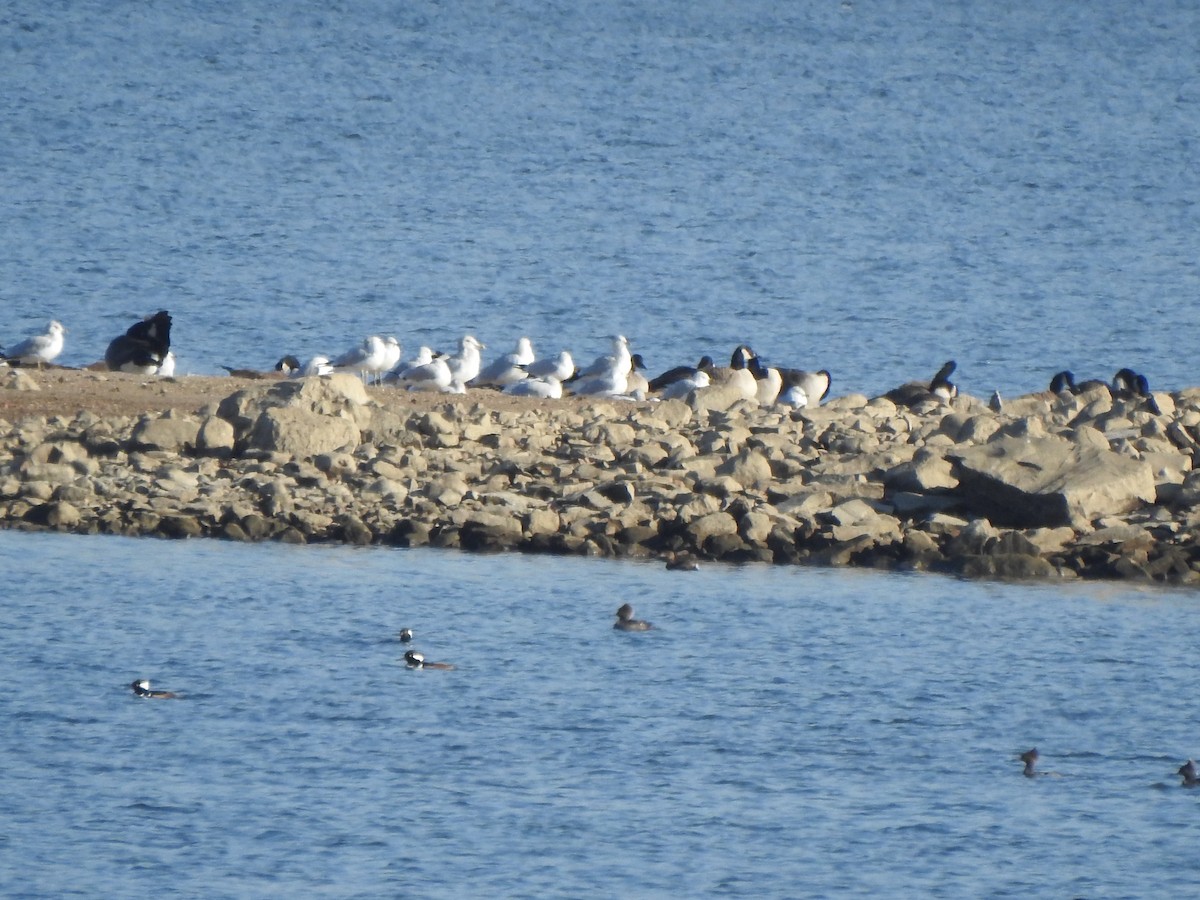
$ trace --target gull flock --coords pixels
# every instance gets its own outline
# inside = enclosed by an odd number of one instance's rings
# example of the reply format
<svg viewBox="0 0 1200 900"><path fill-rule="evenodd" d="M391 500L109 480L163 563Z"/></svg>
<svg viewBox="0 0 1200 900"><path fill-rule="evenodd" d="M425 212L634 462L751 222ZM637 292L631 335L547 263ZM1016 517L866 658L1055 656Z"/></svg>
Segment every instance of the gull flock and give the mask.
<svg viewBox="0 0 1200 900"><path fill-rule="evenodd" d="M645 375L646 365L640 354L632 353L626 336L613 335L609 352L580 367L567 349L553 356L537 358L530 337L520 336L513 350L483 364L486 345L470 334L461 337L456 354L446 354L423 345L411 360L402 360L402 349L396 338L372 335L337 357L317 356L302 364L293 358L282 360L277 368L289 375L322 375L337 371L355 373L367 382L416 391L462 394L469 388L492 388L514 396L557 399L567 395L636 400L682 398L691 392L717 385L733 385L744 398L765 405L779 403L796 408L817 404L828 395L831 379L828 370L807 371L766 366L747 345L736 348L727 367L717 366L711 357L704 357L694 366L679 366L650 379Z"/></svg>
<svg viewBox="0 0 1200 900"><path fill-rule="evenodd" d="M251 378L324 376L337 372L357 374L365 382L412 391L463 394L470 388L491 388L515 396L556 399L567 395L635 400L686 398L693 392L722 387L748 401L797 409L819 405L829 394L832 379L828 369L808 370L766 365L747 344L736 347L727 366L717 365L711 356L703 356L695 366L681 365L648 379L645 362L623 334L611 337L610 351L579 367L568 350L538 359L530 337L520 336L514 349L484 365L482 352L487 346L469 333L460 339L457 352L449 355L424 345L407 361L397 337L374 334L337 356L315 355L303 363L293 355L282 358L271 372L223 367L232 375ZM175 373L175 357L170 348L171 315L164 309L132 325L108 344L103 362L87 367L167 377ZM28 336L0 350L0 365L41 367L53 364L63 351L67 329L57 320L49 322L44 333ZM925 400L949 402L959 391L950 379L957 366L951 359L927 382L912 382L883 395L908 407ZM1116 374L1110 387L1114 394L1142 398L1150 405L1155 403L1145 376L1125 367ZM1088 381L1077 384L1071 371L1055 374L1049 391L1078 393L1102 382ZM999 412L1003 400L994 392L990 405Z"/></svg>

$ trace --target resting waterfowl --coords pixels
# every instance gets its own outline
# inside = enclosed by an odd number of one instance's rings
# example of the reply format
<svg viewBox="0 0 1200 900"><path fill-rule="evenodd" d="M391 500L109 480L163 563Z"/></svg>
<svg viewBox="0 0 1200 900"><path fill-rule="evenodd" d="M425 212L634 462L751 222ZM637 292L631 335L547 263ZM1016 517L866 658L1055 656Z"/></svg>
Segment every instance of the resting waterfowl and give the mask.
<svg viewBox="0 0 1200 900"><path fill-rule="evenodd" d="M170 350L170 334L172 318L165 309L156 313L131 326L125 333L112 340L106 349L105 363L109 370L146 375L157 374Z"/></svg>
<svg viewBox="0 0 1200 900"><path fill-rule="evenodd" d="M885 398L897 404L911 407L923 402L933 400L948 402L958 395L958 388L948 378L956 370L956 362L952 360L945 363L929 383L912 382L893 389L884 394Z"/></svg>
<svg viewBox="0 0 1200 900"><path fill-rule="evenodd" d="M705 384L709 383L709 374L716 366L711 356L704 355L696 366L677 366L661 374L648 382L648 387L651 392L659 392L678 382L694 380L697 374L701 372L705 373ZM687 390L694 389L694 386Z"/></svg>

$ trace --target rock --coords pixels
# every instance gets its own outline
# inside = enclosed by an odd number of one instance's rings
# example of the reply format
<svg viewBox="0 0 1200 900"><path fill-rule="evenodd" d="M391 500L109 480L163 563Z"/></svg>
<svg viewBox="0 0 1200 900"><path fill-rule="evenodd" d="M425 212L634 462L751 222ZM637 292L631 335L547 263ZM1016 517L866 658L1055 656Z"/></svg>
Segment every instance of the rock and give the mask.
<svg viewBox="0 0 1200 900"><path fill-rule="evenodd" d="M136 448L144 450L156 450L177 453L195 449L201 425L195 418L169 415L155 418L143 417L135 427L131 436L131 444Z"/></svg>
<svg viewBox="0 0 1200 900"><path fill-rule="evenodd" d="M1069 524L1077 528L1089 528L1092 521L1103 516L1126 513L1155 499L1154 477L1149 464L1108 451L1082 446L1056 436L1037 439L1004 438L977 448L956 451L950 455L959 484L958 493L970 507L989 517L994 523L1016 527L1050 527Z"/></svg>
<svg viewBox="0 0 1200 900"><path fill-rule="evenodd" d="M973 578L993 578L1009 580L1041 579L1057 575L1058 571L1050 562L1038 556L1015 554L997 554L993 555L964 557L959 570L963 576Z"/></svg>
<svg viewBox="0 0 1200 900"><path fill-rule="evenodd" d="M8 390L32 392L41 390L40 386L28 373L21 369L11 369L5 373L0 383L0 388Z"/></svg>
<svg viewBox="0 0 1200 900"><path fill-rule="evenodd" d="M737 523L732 516L724 512L713 512L694 519L686 525L686 529L695 547L703 547L709 538L718 535L737 535Z"/></svg>
<svg viewBox="0 0 1200 900"><path fill-rule="evenodd" d="M958 487L958 479L953 475L951 462L938 452L922 448L917 452L911 460L895 466L886 472L883 481L890 490L922 494L934 490L948 490Z"/></svg>
<svg viewBox="0 0 1200 900"><path fill-rule="evenodd" d="M359 428L350 419L322 414L299 408L275 407L264 410L255 421L248 439L248 448L281 453L303 458L310 458L323 453L352 449L358 445L360 436Z"/></svg>
<svg viewBox="0 0 1200 900"><path fill-rule="evenodd" d="M227 457L232 454L235 444L235 432L232 424L227 421L216 416L208 416L203 421L196 436L195 448L198 453L221 457Z"/></svg>
<svg viewBox="0 0 1200 900"><path fill-rule="evenodd" d="M763 454L755 450L747 448L742 450L727 461L717 467L716 474L730 477L747 490L764 491L772 484L773 477L770 463Z"/></svg>

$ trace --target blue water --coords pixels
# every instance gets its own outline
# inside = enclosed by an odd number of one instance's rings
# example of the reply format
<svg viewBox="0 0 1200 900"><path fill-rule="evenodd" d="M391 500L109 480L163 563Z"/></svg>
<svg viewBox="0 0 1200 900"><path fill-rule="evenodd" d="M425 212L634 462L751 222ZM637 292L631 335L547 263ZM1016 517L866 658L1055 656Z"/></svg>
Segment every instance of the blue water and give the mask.
<svg viewBox="0 0 1200 900"><path fill-rule="evenodd" d="M468 329L501 352L526 333L543 354L565 347L587 360L623 331L656 371L747 341L775 363L832 369L835 393L878 392L956 359L965 392L1040 390L1061 367L1092 378L1132 365L1162 389L1195 385L1200 102L1200 9L1191 3L698 2L312 3L0 2L0 344L59 318L71 329L62 363L88 364L136 317L169 307L181 372L218 374L220 365L269 366L282 354L339 353L373 331L446 347ZM0 534L7 598L1 618L0 894L12 896L746 896L1184 896L1197 891L1195 792L1178 789L1173 772L1196 744L1195 595L1110 585L1035 587L826 570L716 567L683 577L644 563ZM428 656L458 663L455 672L408 672L391 634L411 625ZM611 613L625 599L661 628L644 636L613 633ZM136 702L126 686L137 675L188 694L184 702ZM1058 778L1023 779L1015 755L1035 743Z"/></svg>
<svg viewBox="0 0 1200 900"><path fill-rule="evenodd" d="M1193 594L1104 585L1012 588L945 578L760 566L673 574L659 565L576 559L466 556L450 551L260 546L0 533L0 558L9 584L22 586L0 633L0 718L8 724L0 747L0 892L7 896L397 896L1013 896L1187 896L1199 887L1197 793L1178 787L1173 773L1186 756L1200 752L1195 729L1197 618ZM394 634L412 626L426 658L454 662L455 671L409 671ZM625 599L657 627L645 635L615 632L611 613ZM187 695L180 701L138 701L126 685L140 676ZM1015 755L1035 743L1052 778L1025 779Z"/></svg>
<svg viewBox="0 0 1200 900"><path fill-rule="evenodd" d="M609 348L605 335L623 330L655 371L748 341L773 362L833 370L835 392L879 392L957 358L962 389L983 396L1041 390L1061 367L1099 378L1129 364L1166 389L1193 385L1196 321L1200 111L1200 8L1191 2L955 4L922 0L877 3L667 2L347 3L139 3L5 3L0 14L0 180L7 216L0 242L1 342L60 317L71 330L64 363L90 363L131 320L163 306L175 313L180 372L219 373L220 364L269 366L284 353L340 353L373 331L397 334L410 354L423 342L448 347L467 329L503 353L524 333L547 355L565 345L584 361Z"/></svg>

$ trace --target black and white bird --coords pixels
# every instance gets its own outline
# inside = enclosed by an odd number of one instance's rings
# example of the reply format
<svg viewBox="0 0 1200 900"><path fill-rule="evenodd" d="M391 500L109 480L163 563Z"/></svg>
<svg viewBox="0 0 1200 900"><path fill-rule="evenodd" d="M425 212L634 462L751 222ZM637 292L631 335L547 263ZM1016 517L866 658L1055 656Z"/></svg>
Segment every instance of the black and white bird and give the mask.
<svg viewBox="0 0 1200 900"><path fill-rule="evenodd" d="M131 326L125 333L112 340L106 349L105 363L109 370L146 375L157 374L164 363L170 350L170 334L172 319L165 309Z"/></svg>
<svg viewBox="0 0 1200 900"><path fill-rule="evenodd" d="M912 406L925 401L936 400L947 403L957 396L958 388L948 378L956 370L956 362L952 360L945 363L929 383L914 382L902 385L887 392L884 397L899 405Z"/></svg>
<svg viewBox="0 0 1200 900"><path fill-rule="evenodd" d="M705 386L711 381L708 375L715 367L715 362L711 356L705 355L700 360L696 366L677 366L657 376L649 381L648 386L650 391L655 393L664 391L671 385L681 381L694 381L696 374L702 370L705 374ZM686 396L687 390L681 395ZM677 392L675 396L681 396Z"/></svg>
<svg viewBox="0 0 1200 900"><path fill-rule="evenodd" d="M815 371L781 368L780 373L782 382L777 400L778 403L798 408L818 406L828 396L831 386L831 373L824 369Z"/></svg>

